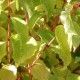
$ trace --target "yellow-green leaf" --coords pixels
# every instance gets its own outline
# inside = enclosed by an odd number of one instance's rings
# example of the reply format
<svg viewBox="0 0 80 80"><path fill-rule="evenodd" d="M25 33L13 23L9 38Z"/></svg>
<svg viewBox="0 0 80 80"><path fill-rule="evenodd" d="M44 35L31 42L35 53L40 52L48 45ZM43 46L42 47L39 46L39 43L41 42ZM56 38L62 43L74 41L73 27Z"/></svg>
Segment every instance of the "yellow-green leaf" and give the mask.
<svg viewBox="0 0 80 80"><path fill-rule="evenodd" d="M63 25L59 25L59 27L58 25L55 31L56 38L58 43L60 47L60 51L59 55L63 62L65 67L69 65L71 63L71 59L70 48L68 41L68 35L65 33Z"/></svg>
<svg viewBox="0 0 80 80"><path fill-rule="evenodd" d="M50 72L50 71L43 62L43 61L40 60L32 67L31 71L34 79L39 80L48 80Z"/></svg>
<svg viewBox="0 0 80 80"><path fill-rule="evenodd" d="M6 43L4 42L0 42L0 63L2 58L3 57L7 54L6 51Z"/></svg>

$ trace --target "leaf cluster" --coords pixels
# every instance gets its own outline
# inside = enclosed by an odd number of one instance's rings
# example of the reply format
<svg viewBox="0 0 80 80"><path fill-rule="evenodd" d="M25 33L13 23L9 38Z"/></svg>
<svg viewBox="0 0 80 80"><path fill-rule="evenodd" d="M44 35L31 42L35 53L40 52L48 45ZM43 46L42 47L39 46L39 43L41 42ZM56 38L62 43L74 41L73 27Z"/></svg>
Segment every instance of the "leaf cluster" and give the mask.
<svg viewBox="0 0 80 80"><path fill-rule="evenodd" d="M30 80L30 77L28 73L26 73L23 75L21 74L25 72L27 64L28 65L30 65L30 72L32 76L32 80L79 80L80 78L80 35L80 9L78 4L79 2L79 0L10 0L10 64L16 66L17 72L16 76L20 76L21 80ZM12 72L3 68L4 66L8 64L7 57L7 48L8 34L7 36L8 30L8 15L7 17L8 11L8 0L1 0L0 3L0 69L0 75L9 73L13 78L13 80L16 78L14 77ZM49 44L50 42L54 37L56 37L55 41L46 49L48 50L43 51L45 46ZM45 53L42 56L38 57L38 56L41 52L41 51ZM59 19L57 23L55 23L56 17L57 15ZM78 7L76 11L75 10L75 7L74 7L77 3ZM37 62L32 67L32 65L37 58ZM52 30L52 26L53 28L54 24L56 25L53 31ZM9 77L5 76L5 80L9 79ZM0 79L3 80L1 76L0 77ZM76 12L74 13L73 13L74 11Z"/></svg>

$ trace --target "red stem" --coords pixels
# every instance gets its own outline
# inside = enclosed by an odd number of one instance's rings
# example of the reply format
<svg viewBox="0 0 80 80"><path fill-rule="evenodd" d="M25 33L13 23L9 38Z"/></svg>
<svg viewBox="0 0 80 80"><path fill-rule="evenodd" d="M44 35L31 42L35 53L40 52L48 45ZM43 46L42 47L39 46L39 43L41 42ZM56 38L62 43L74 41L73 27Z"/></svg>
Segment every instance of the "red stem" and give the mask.
<svg viewBox="0 0 80 80"><path fill-rule="evenodd" d="M30 78L30 80L32 80L31 69L30 70L30 66L29 63L26 69L28 71Z"/></svg>
<svg viewBox="0 0 80 80"><path fill-rule="evenodd" d="M15 80L21 80L21 77L19 77Z"/></svg>
<svg viewBox="0 0 80 80"><path fill-rule="evenodd" d="M18 80L22 80L20 78L27 72L28 72L30 76L30 80L32 80L32 77L31 73L30 68L33 67L38 60L47 49L52 43L56 38L55 36L44 48L40 53L36 59L34 60L32 64L27 66L25 72L24 72L16 79Z"/></svg>
<svg viewBox="0 0 80 80"><path fill-rule="evenodd" d="M28 12L26 12L26 24L28 24L29 18Z"/></svg>
<svg viewBox="0 0 80 80"><path fill-rule="evenodd" d="M46 50L52 43L56 38L55 36L44 48L40 53L36 59L35 59L31 65L32 66L29 65L27 66L25 72L21 74L23 75L20 75L17 79L17 80L21 80L20 77L21 77L27 72L28 72L30 76L30 80L32 80L32 76L31 73L30 68L33 67L38 60ZM61 15L57 15L54 22L52 28L52 32L53 30L57 24L59 20L59 16ZM80 1L79 3L75 5L73 9L71 14L75 14L74 13L80 5ZM63 9L66 2L66 0L64 0L64 3L62 7Z"/></svg>
<svg viewBox="0 0 80 80"><path fill-rule="evenodd" d="M80 1L78 4L74 5L73 9L71 13L72 16L76 11L78 8L79 6L80 8Z"/></svg>
<svg viewBox="0 0 80 80"><path fill-rule="evenodd" d="M29 65L27 66L25 72L20 75L17 80L21 80L20 77L21 77L27 72L28 72L30 76L30 80L32 80L32 76L31 73L30 68L33 67L38 60L46 50L52 43L56 38L55 36L44 48L40 53L36 59L35 59L31 65L32 66ZM61 15L57 15L54 22L52 28L52 32L53 30L57 24L59 20L59 16ZM75 5L75 9L73 9L72 14L74 14L74 13L80 5L80 1L79 3ZM66 0L64 0L64 3L62 7L63 9L66 2Z"/></svg>
<svg viewBox="0 0 80 80"><path fill-rule="evenodd" d="M7 55L8 59L8 63L10 63L10 0L8 0L8 43L7 41L8 49L8 54Z"/></svg>
<svg viewBox="0 0 80 80"><path fill-rule="evenodd" d="M61 15L57 15L53 24L51 30L52 32L54 30L59 20L59 16ZM80 2L74 6L72 11L71 14L72 16L78 8L79 6L80 8ZM64 2L62 6L62 10L64 8L66 1L67 0L64 0Z"/></svg>
<svg viewBox="0 0 80 80"><path fill-rule="evenodd" d="M51 30L52 32L54 30L59 20L59 16L61 15L57 15L53 24Z"/></svg>
<svg viewBox="0 0 80 80"><path fill-rule="evenodd" d="M53 24L51 30L52 32L54 30L59 20L59 18L60 14L58 15L57 15ZM62 10L64 8L66 1L67 0L64 0L64 2L62 6Z"/></svg>
<svg viewBox="0 0 80 80"><path fill-rule="evenodd" d="M32 68L38 60L47 49L56 38L55 36L44 48L37 57L33 62L31 65Z"/></svg>
<svg viewBox="0 0 80 80"><path fill-rule="evenodd" d="M16 80L21 80L21 79L24 75L24 74L28 73L30 77L30 80L32 80L31 69L30 65L28 63L28 65L23 73L21 73L21 75L19 77L18 76Z"/></svg>
<svg viewBox="0 0 80 80"><path fill-rule="evenodd" d="M64 0L64 2L62 6L62 10L64 8L65 4L65 3L68 1Z"/></svg>

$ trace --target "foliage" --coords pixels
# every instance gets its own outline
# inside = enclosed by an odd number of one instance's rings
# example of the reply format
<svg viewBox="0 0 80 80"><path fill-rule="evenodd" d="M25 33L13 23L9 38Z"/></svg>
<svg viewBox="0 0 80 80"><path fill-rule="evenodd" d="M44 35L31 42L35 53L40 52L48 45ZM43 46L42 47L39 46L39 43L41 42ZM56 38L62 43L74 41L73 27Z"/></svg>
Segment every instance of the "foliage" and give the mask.
<svg viewBox="0 0 80 80"><path fill-rule="evenodd" d="M80 7L80 0L9 0L0 0L0 80L16 80L14 79L21 80L80 80L80 55ZM17 73L18 74L14 75L14 72L16 72L8 68L11 66L15 67L15 71L17 68ZM10 35L7 34L8 31L9 33L8 25L10 25ZM7 55L10 55L10 59L10 63L8 63L9 56ZM8 46L10 49L10 54L8 53ZM9 20L10 18L10 23L9 24ZM10 2L10 6L8 5ZM10 7L10 11L9 13L9 9ZM11 43L10 44L10 45L7 44ZM9 16L10 13L10 17ZM53 29L54 27L54 31ZM10 40L9 38L10 36ZM55 38L55 42L54 40Z"/></svg>

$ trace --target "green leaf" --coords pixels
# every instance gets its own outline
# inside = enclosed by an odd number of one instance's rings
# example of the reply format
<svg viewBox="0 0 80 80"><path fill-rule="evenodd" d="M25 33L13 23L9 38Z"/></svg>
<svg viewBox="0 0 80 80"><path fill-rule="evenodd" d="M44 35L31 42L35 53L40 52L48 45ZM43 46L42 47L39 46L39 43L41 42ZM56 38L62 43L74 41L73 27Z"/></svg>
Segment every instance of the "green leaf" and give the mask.
<svg viewBox="0 0 80 80"><path fill-rule="evenodd" d="M76 70L79 66L80 64L75 61L75 60L74 58L69 66L70 70L72 71ZM77 57L76 55L75 58Z"/></svg>
<svg viewBox="0 0 80 80"><path fill-rule="evenodd" d="M15 17L13 17L12 19L12 23L13 21L15 31L20 35L21 41L24 45L28 39L28 26L26 26L26 22L23 20L19 18Z"/></svg>
<svg viewBox="0 0 80 80"><path fill-rule="evenodd" d="M49 79L47 80L54 80L54 75L50 74Z"/></svg>
<svg viewBox="0 0 80 80"><path fill-rule="evenodd" d="M63 70L62 67L63 66L54 67L54 65L51 69L52 73L56 76L64 78L65 76L69 76L71 73L72 72L68 69Z"/></svg>
<svg viewBox="0 0 80 80"><path fill-rule="evenodd" d="M0 79L3 80L16 80L17 74L17 70L15 66L13 65L3 65L3 66L0 70ZM2 73L3 73L3 74L2 75Z"/></svg>
<svg viewBox="0 0 80 80"><path fill-rule="evenodd" d="M54 75L50 75L50 76L48 80L66 80L62 77L56 76Z"/></svg>
<svg viewBox="0 0 80 80"><path fill-rule="evenodd" d="M1 5L3 10L5 10L7 7L8 0L3 0L3 3Z"/></svg>
<svg viewBox="0 0 80 80"><path fill-rule="evenodd" d="M36 6L35 10L39 12L41 12L45 11L44 7L41 3L41 5Z"/></svg>
<svg viewBox="0 0 80 80"><path fill-rule="evenodd" d="M0 35L1 33L0 37L0 41L6 41L7 39L7 31L4 29L6 28L0 27Z"/></svg>
<svg viewBox="0 0 80 80"><path fill-rule="evenodd" d="M75 31L76 32L79 37L80 35L80 30L79 32L80 28L80 27L77 22L73 22L74 27Z"/></svg>
<svg viewBox="0 0 80 80"><path fill-rule="evenodd" d="M77 16L79 17L75 17L77 18L77 22L80 27L80 16ZM74 20L76 23L75 19Z"/></svg>
<svg viewBox="0 0 80 80"><path fill-rule="evenodd" d="M44 6L45 10L45 12L49 17L53 14L54 10L54 7L55 3L54 5L55 0L41 0L41 2Z"/></svg>
<svg viewBox="0 0 80 80"><path fill-rule="evenodd" d="M73 47L77 48L80 44L80 37L78 36L74 36L73 35L72 40Z"/></svg>
<svg viewBox="0 0 80 80"><path fill-rule="evenodd" d="M49 70L43 62L44 61L39 60L31 69L32 74L34 79L41 80L48 80L50 72Z"/></svg>
<svg viewBox="0 0 80 80"><path fill-rule="evenodd" d="M19 0L16 0L16 8L18 12L19 9Z"/></svg>
<svg viewBox="0 0 80 80"><path fill-rule="evenodd" d="M27 54L27 59L31 58L35 53L37 51L38 45L36 41L32 36L27 42L26 44Z"/></svg>
<svg viewBox="0 0 80 80"><path fill-rule="evenodd" d="M34 12L34 13L31 18L30 17L29 24L28 25L30 30L32 30L37 22L41 17L43 14L42 14L38 12Z"/></svg>
<svg viewBox="0 0 80 80"><path fill-rule="evenodd" d="M37 49L37 43L34 38L28 36L28 27L26 26L24 21L17 18L13 18L14 28L18 34L14 35L16 34L12 35L11 39L13 48L13 57L17 66L25 61L30 58L34 55ZM25 58L25 56L26 56L26 57Z"/></svg>
<svg viewBox="0 0 80 80"><path fill-rule="evenodd" d="M24 0L23 3L21 1L24 11L29 13L29 17L31 18L31 17L34 12L36 8L36 6L40 5L41 3L41 1L39 0Z"/></svg>
<svg viewBox="0 0 80 80"><path fill-rule="evenodd" d="M44 42L48 44L48 43L54 36L53 35L49 30L45 29L40 29L39 28L38 33L41 37Z"/></svg>
<svg viewBox="0 0 80 80"><path fill-rule="evenodd" d="M34 5L36 6L40 4L41 3L40 0L33 0Z"/></svg>
<svg viewBox="0 0 80 80"><path fill-rule="evenodd" d="M14 1L10 2L10 7L13 13L17 12L16 11L16 0L12 0Z"/></svg>
<svg viewBox="0 0 80 80"><path fill-rule="evenodd" d="M3 1L0 1L0 13L1 15L2 7L1 5Z"/></svg>
<svg viewBox="0 0 80 80"><path fill-rule="evenodd" d="M54 66L58 64L59 62L59 61L56 57L56 56L55 52L52 51L51 53L51 49L50 48L48 53L49 55L50 60L49 58L50 64L51 66L55 65Z"/></svg>
<svg viewBox="0 0 80 80"><path fill-rule="evenodd" d="M13 35L11 38L13 49L13 57L17 66L22 63L26 61L26 60L31 58L35 53L37 50L37 42L33 39L35 38L30 38L29 41L26 42L26 44L22 44L20 41L19 35L17 34L18 35ZM25 56L26 56L26 57L25 58Z"/></svg>
<svg viewBox="0 0 80 80"><path fill-rule="evenodd" d="M1 22L5 21L6 22L8 20L7 15L3 12L1 12L0 17L0 21L3 21Z"/></svg>
<svg viewBox="0 0 80 80"><path fill-rule="evenodd" d="M62 25L61 25L57 26L57 27L55 31L56 38L58 43L60 47L60 51L59 55L62 60L64 64L64 66L68 66L71 62L71 60L70 47L68 41L68 35L65 33L64 28Z"/></svg>
<svg viewBox="0 0 80 80"><path fill-rule="evenodd" d="M29 77L30 76L26 74L23 76L23 80L30 80Z"/></svg>
<svg viewBox="0 0 80 80"><path fill-rule="evenodd" d="M33 1L31 0L24 0L22 3L22 0L20 0L21 3L23 7L23 9L25 13L28 12L29 13L29 17L31 17L34 11Z"/></svg>
<svg viewBox="0 0 80 80"><path fill-rule="evenodd" d="M16 35L12 35L11 38L12 45L13 49L13 58L15 62L17 65L23 62L22 59L22 55L24 54L21 54L20 43L19 35L17 33Z"/></svg>
<svg viewBox="0 0 80 80"><path fill-rule="evenodd" d="M75 63L76 63L80 62L80 57L75 57Z"/></svg>
<svg viewBox="0 0 80 80"><path fill-rule="evenodd" d="M1 4L2 8L2 10L6 10L4 9L8 8L8 0L3 0L3 3ZM15 1L17 0L12 0L14 1L10 1L10 7L13 8L14 8L13 10L15 10L15 5Z"/></svg>
<svg viewBox="0 0 80 80"><path fill-rule="evenodd" d="M62 77L58 77L56 75L54 80L66 80Z"/></svg>
<svg viewBox="0 0 80 80"><path fill-rule="evenodd" d="M61 0L56 1L56 0L55 1L55 3L56 7L60 9L59 10L61 9L64 2ZM60 11L60 12L61 12L62 11Z"/></svg>
<svg viewBox="0 0 80 80"><path fill-rule="evenodd" d="M71 18L70 11L68 10L64 11L62 11L61 14L60 18L62 23L63 23L64 27L66 33L69 34L70 33L72 35L76 35L77 34L74 28L74 25Z"/></svg>
<svg viewBox="0 0 80 80"><path fill-rule="evenodd" d="M1 59L7 54L6 51L6 43L4 42L0 42L0 61L1 63Z"/></svg>
<svg viewBox="0 0 80 80"><path fill-rule="evenodd" d="M58 25L55 31L56 38L58 43L59 43L60 47L61 47L68 51L69 53L70 49L68 42L68 35L65 33L63 25L59 25L59 27Z"/></svg>
<svg viewBox="0 0 80 80"><path fill-rule="evenodd" d="M65 79L67 80L80 80L80 76L76 74L72 74Z"/></svg>

